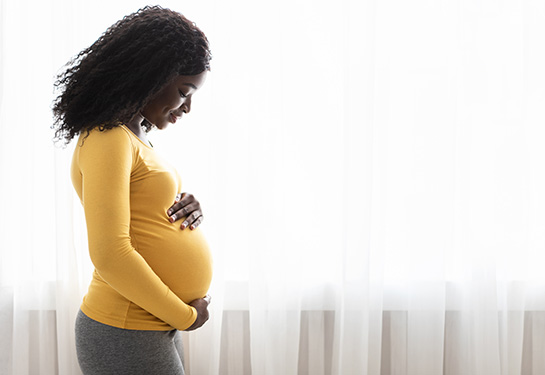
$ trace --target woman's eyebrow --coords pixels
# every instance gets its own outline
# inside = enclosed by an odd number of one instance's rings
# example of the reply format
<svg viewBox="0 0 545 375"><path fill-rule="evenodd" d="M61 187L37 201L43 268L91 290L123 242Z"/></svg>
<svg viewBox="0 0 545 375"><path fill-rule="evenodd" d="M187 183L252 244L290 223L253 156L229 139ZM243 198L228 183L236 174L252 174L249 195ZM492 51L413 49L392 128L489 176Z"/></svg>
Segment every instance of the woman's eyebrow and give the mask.
<svg viewBox="0 0 545 375"><path fill-rule="evenodd" d="M194 84L190 83L183 83L183 85L191 87L196 90L198 89Z"/></svg>

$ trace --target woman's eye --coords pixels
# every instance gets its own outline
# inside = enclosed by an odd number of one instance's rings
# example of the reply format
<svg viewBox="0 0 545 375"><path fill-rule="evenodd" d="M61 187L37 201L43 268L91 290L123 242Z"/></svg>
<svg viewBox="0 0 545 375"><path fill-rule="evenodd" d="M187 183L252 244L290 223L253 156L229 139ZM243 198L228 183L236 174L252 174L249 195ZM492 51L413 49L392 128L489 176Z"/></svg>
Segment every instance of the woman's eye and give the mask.
<svg viewBox="0 0 545 375"><path fill-rule="evenodd" d="M186 95L180 90L179 89L179 93L182 98L186 98L188 96Z"/></svg>

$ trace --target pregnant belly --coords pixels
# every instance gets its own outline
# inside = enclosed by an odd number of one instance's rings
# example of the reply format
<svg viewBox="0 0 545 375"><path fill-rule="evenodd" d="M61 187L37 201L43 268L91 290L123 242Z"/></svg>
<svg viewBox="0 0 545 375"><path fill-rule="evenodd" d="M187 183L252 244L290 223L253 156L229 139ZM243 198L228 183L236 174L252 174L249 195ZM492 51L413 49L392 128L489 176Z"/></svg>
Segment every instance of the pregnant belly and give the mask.
<svg viewBox="0 0 545 375"><path fill-rule="evenodd" d="M181 230L176 226L163 226L159 228L147 228L145 235L134 236L135 246L138 252L143 256L154 271L171 290L186 303L205 296L209 288L212 276L212 261L210 251L202 232L199 228L192 230L187 229Z"/></svg>

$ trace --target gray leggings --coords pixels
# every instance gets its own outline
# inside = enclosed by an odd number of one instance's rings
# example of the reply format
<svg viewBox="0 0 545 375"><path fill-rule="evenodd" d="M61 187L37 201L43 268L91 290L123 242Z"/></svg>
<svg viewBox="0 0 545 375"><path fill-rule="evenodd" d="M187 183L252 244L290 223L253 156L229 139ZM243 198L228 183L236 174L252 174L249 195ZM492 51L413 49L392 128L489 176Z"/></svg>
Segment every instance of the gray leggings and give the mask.
<svg viewBox="0 0 545 375"><path fill-rule="evenodd" d="M129 330L114 327L100 323L88 317L80 310L77 317L75 326L76 334L76 347L79 364L84 375L184 375L182 338L178 330L162 331Z"/></svg>

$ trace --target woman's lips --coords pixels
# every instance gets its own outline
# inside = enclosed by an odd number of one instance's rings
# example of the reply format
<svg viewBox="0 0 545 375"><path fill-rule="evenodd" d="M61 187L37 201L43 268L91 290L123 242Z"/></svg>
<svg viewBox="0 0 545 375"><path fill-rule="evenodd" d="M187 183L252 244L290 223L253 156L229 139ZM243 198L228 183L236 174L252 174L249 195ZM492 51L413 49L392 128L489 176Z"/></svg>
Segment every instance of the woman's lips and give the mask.
<svg viewBox="0 0 545 375"><path fill-rule="evenodd" d="M170 120L170 122L174 124L178 119L179 118L175 116L171 113L169 116Z"/></svg>

